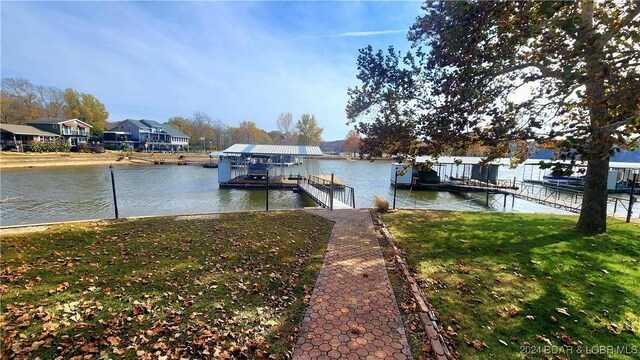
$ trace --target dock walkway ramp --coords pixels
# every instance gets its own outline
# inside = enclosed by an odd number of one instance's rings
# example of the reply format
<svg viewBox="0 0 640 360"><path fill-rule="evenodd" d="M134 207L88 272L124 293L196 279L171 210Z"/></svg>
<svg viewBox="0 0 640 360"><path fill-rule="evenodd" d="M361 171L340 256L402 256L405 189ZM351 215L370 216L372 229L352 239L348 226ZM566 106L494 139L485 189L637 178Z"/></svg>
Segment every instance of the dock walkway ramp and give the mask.
<svg viewBox="0 0 640 360"><path fill-rule="evenodd" d="M350 209L355 208L354 188L344 185L343 182L331 184L331 181L323 178L311 175L306 178L300 179L298 181L298 190L306 194L319 205L324 208L337 209Z"/></svg>

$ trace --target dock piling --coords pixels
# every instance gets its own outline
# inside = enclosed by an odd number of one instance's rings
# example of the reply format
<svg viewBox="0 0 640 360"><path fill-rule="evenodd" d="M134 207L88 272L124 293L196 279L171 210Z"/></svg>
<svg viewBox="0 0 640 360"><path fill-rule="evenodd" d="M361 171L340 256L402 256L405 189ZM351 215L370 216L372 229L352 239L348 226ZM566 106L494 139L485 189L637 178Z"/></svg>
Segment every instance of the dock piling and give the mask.
<svg viewBox="0 0 640 360"><path fill-rule="evenodd" d="M270 210L269 209L269 171L267 168L266 173L266 194L265 192L266 198L266 211Z"/></svg>
<svg viewBox="0 0 640 360"><path fill-rule="evenodd" d="M333 208L334 192L334 173L331 173L331 177L330 194L330 209L332 212Z"/></svg>
<svg viewBox="0 0 640 360"><path fill-rule="evenodd" d="M630 193L629 203L626 221L628 223L630 222L632 214L632 210L635 200L634 193L635 189L635 185L637 181L638 171L636 171L638 170L634 171L633 181L631 186Z"/></svg>
<svg viewBox="0 0 640 360"><path fill-rule="evenodd" d="M395 173L394 185L393 202L393 208L395 211L396 207L396 200L397 186L397 182L398 172L396 168Z"/></svg>
<svg viewBox="0 0 640 360"><path fill-rule="evenodd" d="M113 167L111 164L109 167L110 171L112 186L113 197L114 203L115 215L115 219L118 219L119 215L118 212L117 201L115 183L114 176Z"/></svg>

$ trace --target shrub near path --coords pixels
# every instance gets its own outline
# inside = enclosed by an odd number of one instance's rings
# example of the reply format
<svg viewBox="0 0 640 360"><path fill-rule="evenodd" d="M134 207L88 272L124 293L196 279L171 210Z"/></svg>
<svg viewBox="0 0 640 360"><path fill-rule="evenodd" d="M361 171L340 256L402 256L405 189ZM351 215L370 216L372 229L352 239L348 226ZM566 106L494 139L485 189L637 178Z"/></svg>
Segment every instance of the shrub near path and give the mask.
<svg viewBox="0 0 640 360"><path fill-rule="evenodd" d="M415 270L429 301L440 314L444 329L455 342L462 359L491 358L575 358L590 353L601 358L630 359L640 357L640 226L611 219L606 234L589 237L574 230L575 217L533 214L466 212L401 211L384 215L384 220L400 246L406 251L408 262Z"/></svg>
<svg viewBox="0 0 640 360"><path fill-rule="evenodd" d="M282 212L278 213L244 213L224 214L215 220L176 220L168 217L104 224L62 225L43 232L2 237L0 335L2 339L2 356L53 358L60 355L70 358L88 355L137 358L228 358L257 358L275 355L284 358L290 356L306 296L315 280L332 226L330 222L303 212Z"/></svg>

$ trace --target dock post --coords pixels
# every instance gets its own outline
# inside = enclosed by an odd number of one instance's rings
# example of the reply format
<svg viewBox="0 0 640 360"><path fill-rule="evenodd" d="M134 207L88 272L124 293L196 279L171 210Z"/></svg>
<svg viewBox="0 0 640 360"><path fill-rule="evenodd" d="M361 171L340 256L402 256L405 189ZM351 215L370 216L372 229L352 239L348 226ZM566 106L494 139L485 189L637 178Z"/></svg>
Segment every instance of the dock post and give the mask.
<svg viewBox="0 0 640 360"><path fill-rule="evenodd" d="M504 197L503 208L506 208L507 198L508 195L506 194L508 193L504 193Z"/></svg>
<svg viewBox="0 0 640 360"><path fill-rule="evenodd" d="M267 168L266 173L266 210L267 212L269 209L269 171Z"/></svg>
<svg viewBox="0 0 640 360"><path fill-rule="evenodd" d="M114 204L115 214L115 218L118 219L119 217L117 203L116 191L115 184L114 176L113 167L111 164L109 167L111 175L112 188Z"/></svg>
<svg viewBox="0 0 640 360"><path fill-rule="evenodd" d="M393 201L393 208L395 211L396 207L396 200L397 186L397 182L398 172L396 167L395 172L394 186Z"/></svg>
<svg viewBox="0 0 640 360"><path fill-rule="evenodd" d="M634 192L638 174L637 169L634 173L633 180L630 191L630 196L628 210L626 221L628 223L630 222L631 218L633 205L635 201Z"/></svg>
<svg viewBox="0 0 640 360"><path fill-rule="evenodd" d="M512 193L512 209L514 207L515 197L514 193L513 195Z"/></svg>
<svg viewBox="0 0 640 360"><path fill-rule="evenodd" d="M334 190L334 173L331 174L331 179L330 196L330 209L332 212L333 208Z"/></svg>
<svg viewBox="0 0 640 360"><path fill-rule="evenodd" d="M487 178L486 182L487 188L487 207L489 207L489 166L486 166L485 169L487 169Z"/></svg>

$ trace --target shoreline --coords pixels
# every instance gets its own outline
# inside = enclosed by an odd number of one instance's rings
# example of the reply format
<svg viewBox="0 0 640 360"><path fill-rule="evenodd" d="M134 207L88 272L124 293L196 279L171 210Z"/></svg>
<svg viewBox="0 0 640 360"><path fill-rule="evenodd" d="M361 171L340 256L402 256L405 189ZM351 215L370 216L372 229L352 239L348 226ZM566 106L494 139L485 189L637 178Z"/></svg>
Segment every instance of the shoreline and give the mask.
<svg viewBox="0 0 640 360"><path fill-rule="evenodd" d="M183 159L178 158L179 154L173 153L169 154L161 153L133 153L129 156L119 152L112 152L108 151L101 154L79 153L24 153L0 152L0 170L59 167L72 166L126 165L151 165L155 163L174 165L199 165L210 161L210 158L205 154L186 153ZM389 162L394 160L391 158L376 158L372 160L364 158L354 157L342 155L325 155L316 159L322 160L338 160L358 162L366 161L367 162L374 161Z"/></svg>
<svg viewBox="0 0 640 360"><path fill-rule="evenodd" d="M0 153L0 170L59 167L72 166L129 165L153 165L154 163L167 164L201 164L210 160L209 157L203 154L187 154L184 159L178 159L179 154L145 153L135 153L129 156L119 152L112 152L108 151L100 154L80 153L20 153L4 152Z"/></svg>

